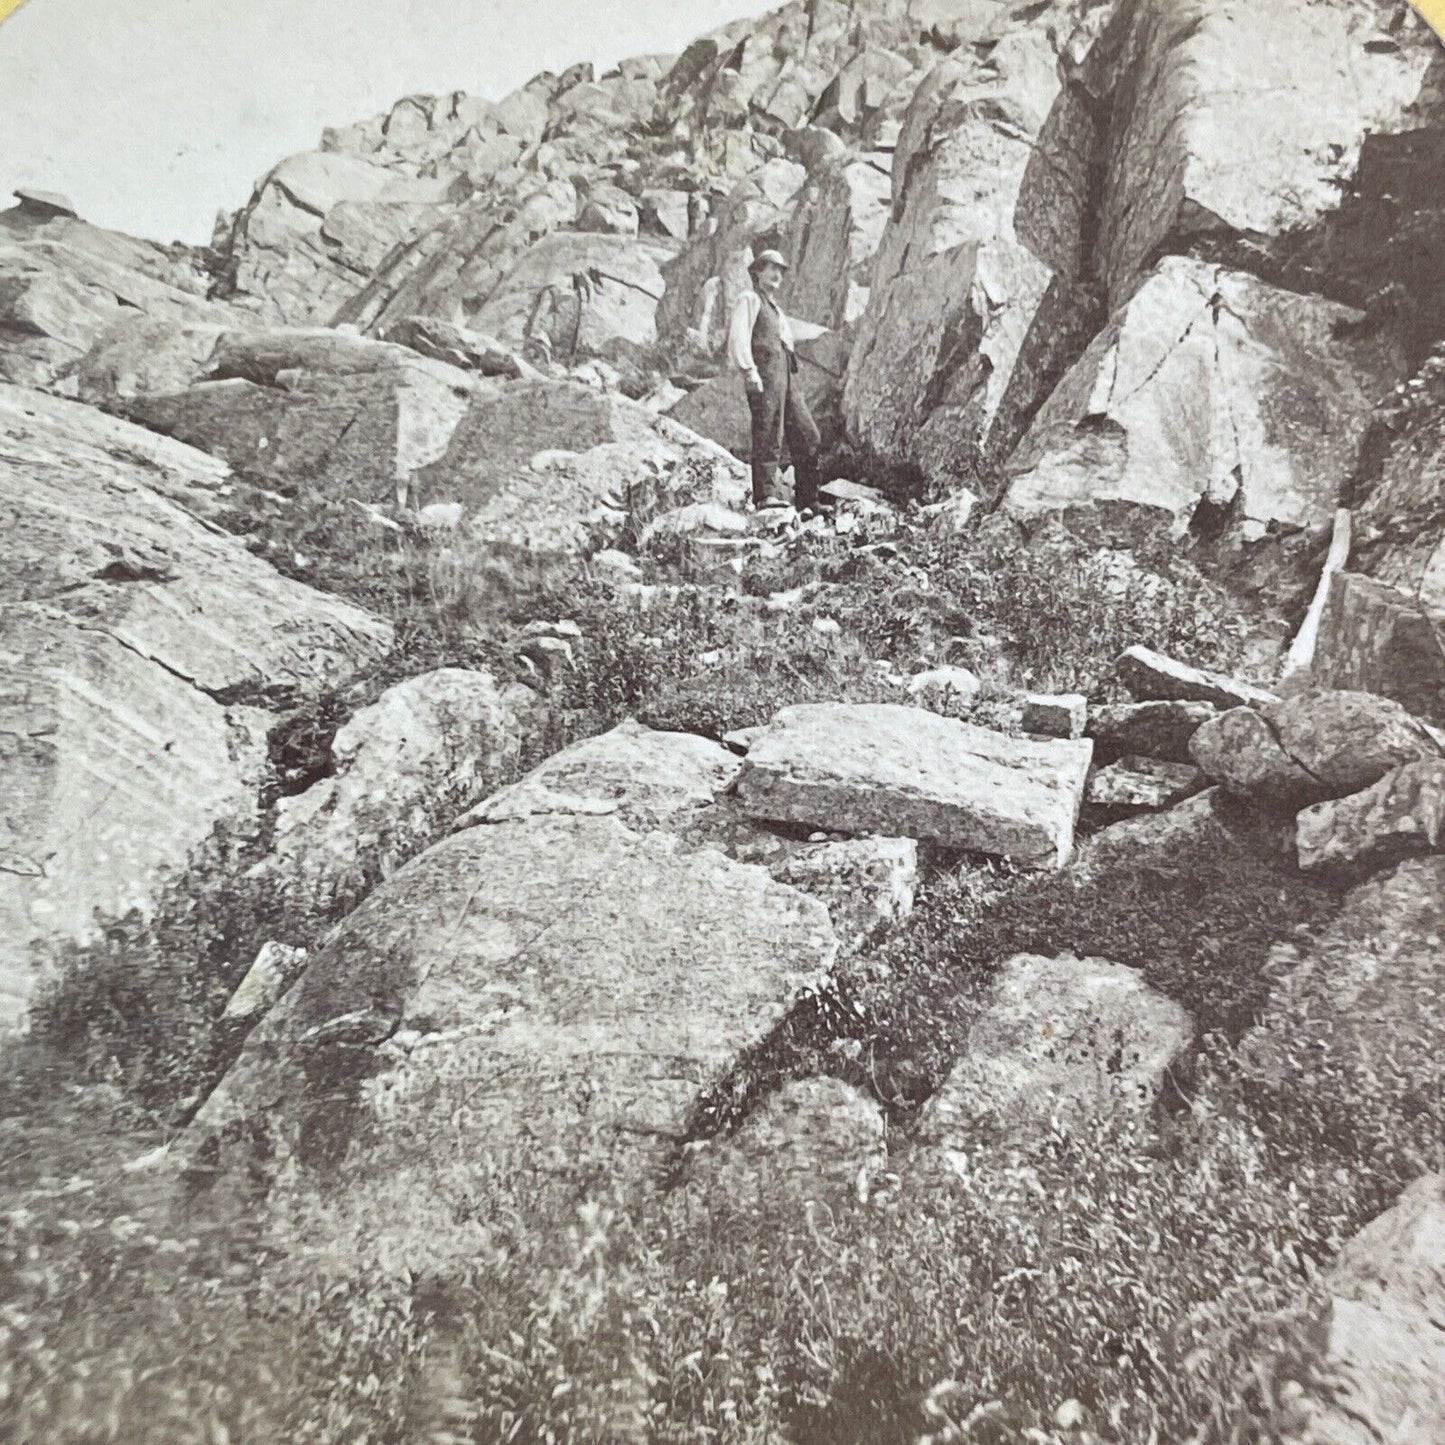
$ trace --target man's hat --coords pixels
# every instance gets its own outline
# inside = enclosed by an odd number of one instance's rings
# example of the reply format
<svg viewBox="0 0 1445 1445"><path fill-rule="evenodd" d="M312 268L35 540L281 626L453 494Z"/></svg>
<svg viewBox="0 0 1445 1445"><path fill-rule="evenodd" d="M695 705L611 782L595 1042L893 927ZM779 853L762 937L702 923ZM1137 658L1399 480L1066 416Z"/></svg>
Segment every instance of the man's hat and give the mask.
<svg viewBox="0 0 1445 1445"><path fill-rule="evenodd" d="M755 272L764 265L771 264L785 271L789 269L789 264L787 260L778 250L768 249L758 254L749 266L749 272Z"/></svg>

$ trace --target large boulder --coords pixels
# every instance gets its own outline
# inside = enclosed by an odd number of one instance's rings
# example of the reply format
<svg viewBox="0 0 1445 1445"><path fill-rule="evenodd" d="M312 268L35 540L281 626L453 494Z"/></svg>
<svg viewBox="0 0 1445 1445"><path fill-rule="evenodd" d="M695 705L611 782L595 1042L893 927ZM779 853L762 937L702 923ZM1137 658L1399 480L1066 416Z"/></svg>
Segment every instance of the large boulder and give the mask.
<svg viewBox="0 0 1445 1445"><path fill-rule="evenodd" d="M567 178L549 179L533 174L501 192L488 191L459 209L437 213L435 220L393 251L347 302L336 310L334 321L356 324L371 334L384 335L389 324L416 315L432 316L475 330L475 314L503 277L537 239L572 222L577 211L577 189Z"/></svg>
<svg viewBox="0 0 1445 1445"><path fill-rule="evenodd" d="M319 1228L331 1239L362 1236L368 1253L401 1268L456 1259L475 1251L476 1183L495 1169L516 1181L547 1174L626 1181L655 1168L687 1133L692 1110L741 1053L760 1042L802 988L822 982L836 947L823 905L709 849L687 852L663 833L637 834L613 817L548 816L465 830L415 859L369 897L255 1033L193 1125L193 1139L213 1141L224 1169L228 1139L237 1139L238 1162L269 1171L275 1226L295 1237Z"/></svg>
<svg viewBox="0 0 1445 1445"><path fill-rule="evenodd" d="M408 487L419 470L443 456L479 382L470 374L407 349L321 328L279 329L222 336L200 379L180 391L139 395L117 402L125 414L151 428L221 457L238 471L294 488L303 484L332 496L379 502Z"/></svg>
<svg viewBox="0 0 1445 1445"><path fill-rule="evenodd" d="M0 645L6 678L0 744L7 804L0 840L0 1017L11 1022L22 1014L53 939L87 939L97 919L152 904L167 872L179 870L220 821L244 826L253 818L266 761L267 704L342 681L388 648L391 628L374 617L280 576L205 518L216 508L226 473L213 459L82 406L0 386L0 427L6 438L7 466L0 470L5 562L0 583Z"/></svg>
<svg viewBox="0 0 1445 1445"><path fill-rule="evenodd" d="M137 316L178 327L222 327L235 324L229 308L207 301L208 276L179 247L170 250L86 223L71 212L28 195L16 207L0 212L0 380L38 386L51 384L66 375L118 323Z"/></svg>
<svg viewBox="0 0 1445 1445"><path fill-rule="evenodd" d="M1403 401L1380 418L1376 435L1378 468L1363 489L1353 520L1353 549L1348 568L1334 576L1320 629L1312 674L1323 685L1364 689L1394 698L1422 717L1445 720L1445 360L1431 360Z"/></svg>
<svg viewBox="0 0 1445 1445"><path fill-rule="evenodd" d="M1181 1005L1146 986L1139 971L1099 959L1047 958L1019 954L1002 965L986 1005L970 1030L966 1053L926 1106L920 1132L926 1141L965 1155L990 1134L1043 1131L1053 1121L1137 1109L1149 1105L1192 1045L1194 1028Z"/></svg>
<svg viewBox="0 0 1445 1445"><path fill-rule="evenodd" d="M1253 708L1238 707L1204 724L1191 738L1190 755L1207 777L1238 797L1266 805L1294 808L1363 791L1399 765L1441 756L1440 744L1397 703L1364 692L1331 691L1305 694Z"/></svg>
<svg viewBox="0 0 1445 1445"><path fill-rule="evenodd" d="M1100 183L1098 257L1113 303L1130 296L1162 252L1246 250L1259 267L1281 259L1295 238L1334 214L1359 165L1363 146L1370 133L1400 129L1427 76L1433 46L1421 30L1382 42L1379 14L1370 6L1341 6L1321 1L1266 7L1246 0L1125 0L1085 64L1084 85L1097 96L1113 96L1114 108Z"/></svg>
<svg viewBox="0 0 1445 1445"><path fill-rule="evenodd" d="M1303 1407L1305 1421L1297 1437L1310 1445L1403 1445L1445 1437L1445 1340L1439 1326L1445 1293L1445 1175L1437 1173L1420 1178L1387 1210L1346 1243L1325 1279L1330 1295L1325 1346L1317 1377L1332 1383L1307 1395Z"/></svg>
<svg viewBox="0 0 1445 1445"><path fill-rule="evenodd" d="M419 494L428 501L461 502L473 532L495 541L543 552L581 550L600 533L615 532L630 511L639 527L652 515L684 503L702 501L738 502L747 492L746 473L739 462L710 441L613 393L605 393L576 382L533 381L509 384L490 392L477 394L441 457L418 473Z"/></svg>
<svg viewBox="0 0 1445 1445"><path fill-rule="evenodd" d="M453 814L519 757L522 728L535 696L523 686L501 686L487 673L447 667L399 683L342 725L331 742L329 774L301 793L279 799L273 814L270 851L255 871L314 911L323 912L338 898L356 899L369 878L385 877L439 833Z"/></svg>
<svg viewBox="0 0 1445 1445"><path fill-rule="evenodd" d="M651 360L657 341L656 311L664 286L661 268L674 253L667 245L627 236L558 231L535 242L504 272L481 305L468 313L467 324L517 349L541 352L537 359L565 361L589 357L644 364Z"/></svg>
<svg viewBox="0 0 1445 1445"><path fill-rule="evenodd" d="M835 831L912 837L1011 859L1026 866L1052 868L1067 864L1092 750L1088 741L1019 740L917 708L894 705L811 704L784 709L750 746L736 787L743 809L761 819L810 825Z"/></svg>
<svg viewBox="0 0 1445 1445"><path fill-rule="evenodd" d="M1289 561L1299 570L1331 524L1359 459L1370 409L1399 378L1399 360L1387 344L1350 333L1360 315L1325 299L1275 287L1250 275L1187 258L1171 257L1161 261L1088 348L1044 404L1006 468L1005 507L1018 518L1060 512L1078 523L1107 528L1145 525L1216 547L1245 575L1267 576Z"/></svg>
<svg viewBox="0 0 1445 1445"><path fill-rule="evenodd" d="M836 330L857 321L867 306L874 259L890 214L892 178L886 156L851 157L810 175L795 205L786 238L790 267L783 304L788 314Z"/></svg>
<svg viewBox="0 0 1445 1445"><path fill-rule="evenodd" d="M1409 854L1438 850L1445 839L1445 759L1434 758L1402 765L1362 792L1302 809L1296 820L1296 843L1301 868L1307 870L1367 863L1375 867Z"/></svg>

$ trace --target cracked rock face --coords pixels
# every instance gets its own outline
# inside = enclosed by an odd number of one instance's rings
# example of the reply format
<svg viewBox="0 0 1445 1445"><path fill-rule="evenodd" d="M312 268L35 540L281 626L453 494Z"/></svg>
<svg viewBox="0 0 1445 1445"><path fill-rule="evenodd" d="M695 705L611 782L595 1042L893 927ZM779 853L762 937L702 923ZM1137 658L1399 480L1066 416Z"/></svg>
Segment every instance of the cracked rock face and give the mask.
<svg viewBox="0 0 1445 1445"><path fill-rule="evenodd" d="M1058 511L1107 524L1108 513L1151 515L1172 534L1239 550L1245 563L1266 544L1304 546L1328 528L1356 465L1371 408L1399 378L1399 359L1377 340L1351 340L1346 334L1359 315L1328 301L1275 288L1248 275L1177 256L1161 262L1049 397L1007 467L1006 507L1020 518Z"/></svg>
<svg viewBox="0 0 1445 1445"><path fill-rule="evenodd" d="M218 1139L225 1160L230 1139L265 1135L278 1179L271 1198L276 1217L302 1233L321 1220L332 1238L360 1226L376 1256L415 1263L455 1255L469 1243L467 1197L492 1167L523 1175L632 1177L657 1166L686 1132L691 1110L743 1051L762 1040L802 988L822 982L837 947L824 905L710 849L687 852L675 837L634 832L615 817L546 816L467 829L419 856L373 893L256 1032L196 1121L194 1137Z"/></svg>
<svg viewBox="0 0 1445 1445"><path fill-rule="evenodd" d="M1440 746L1399 704L1364 692L1333 691L1309 694L1251 708L1236 708L1202 725L1190 741L1190 753L1198 768L1229 792L1255 803L1294 808L1363 791L1399 765L1440 757Z"/></svg>
<svg viewBox="0 0 1445 1445"><path fill-rule="evenodd" d="M87 937L96 916L149 906L164 870L180 868L217 821L250 819L265 758L269 715L254 705L304 687L339 683L390 646L390 627L365 613L281 576L204 520L228 474L208 457L78 405L0 386L0 422L7 462L0 472L7 550L0 629L5 678L0 746L7 799L0 876L0 1018L17 1020L34 985L39 943L46 939Z"/></svg>

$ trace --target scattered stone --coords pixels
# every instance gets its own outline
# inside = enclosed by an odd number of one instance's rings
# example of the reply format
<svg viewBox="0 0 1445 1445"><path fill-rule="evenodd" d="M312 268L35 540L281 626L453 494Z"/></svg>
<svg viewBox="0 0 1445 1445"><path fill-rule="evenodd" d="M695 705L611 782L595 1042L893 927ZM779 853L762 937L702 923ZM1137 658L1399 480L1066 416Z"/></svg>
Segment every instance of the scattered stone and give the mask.
<svg viewBox="0 0 1445 1445"><path fill-rule="evenodd" d="M1238 707L1203 725L1190 742L1191 757L1210 779L1245 800L1291 808L1363 791L1400 764L1440 756L1441 750L1428 733L1397 703L1364 692L1319 692L1270 703L1258 709Z"/></svg>
<svg viewBox="0 0 1445 1445"><path fill-rule="evenodd" d="M456 820L457 830L550 815L618 815L633 824L656 825L709 805L733 781L741 764L735 755L717 743L693 734L655 731L629 719L605 734L579 742L552 756L517 783L506 786Z"/></svg>
<svg viewBox="0 0 1445 1445"><path fill-rule="evenodd" d="M839 1079L820 1077L791 1081L759 1104L731 1138L712 1140L694 1149L689 1168L689 1186L702 1198L744 1205L767 1199L801 1202L816 1201L831 1209L851 1203L868 1203L874 1183L887 1167L886 1121L879 1105Z"/></svg>
<svg viewBox="0 0 1445 1445"><path fill-rule="evenodd" d="M911 837L1008 858L1029 867L1058 868L1067 864L1092 750L1088 741L1034 741L1011 738L918 708L889 704L811 704L784 709L749 750L735 789L746 811L758 818L824 827L837 832Z"/></svg>
<svg viewBox="0 0 1445 1445"><path fill-rule="evenodd" d="M1363 792L1314 805L1299 812L1296 822L1296 839L1300 866L1304 871L1367 862L1376 867L1412 853L1439 851L1445 836L1445 760L1436 758L1414 762L1395 769Z"/></svg>
<svg viewBox="0 0 1445 1445"><path fill-rule="evenodd" d="M1057 695L1035 694L1024 698L1021 724L1024 731L1039 736L1067 739L1078 739L1084 735L1088 709L1087 699L1081 694L1061 694Z"/></svg>
<svg viewBox="0 0 1445 1445"><path fill-rule="evenodd" d="M1141 646L1132 646L1123 653L1117 663L1118 677L1137 701L1174 700L1205 702L1223 708L1269 703L1276 700L1276 695L1249 683L1230 678L1222 674L1189 666L1165 655Z"/></svg>
<svg viewBox="0 0 1445 1445"><path fill-rule="evenodd" d="M603 549L592 556L589 561L594 569L615 577L631 580L641 579L642 570L636 560L624 552L614 549Z"/></svg>
<svg viewBox="0 0 1445 1445"><path fill-rule="evenodd" d="M982 685L976 674L966 668L955 666L944 666L923 671L912 676L908 681L907 688L909 695L917 697L938 696L945 700L956 700L964 706L971 705L979 695Z"/></svg>
<svg viewBox="0 0 1445 1445"><path fill-rule="evenodd" d="M662 536L695 536L701 534L710 534L716 536L745 536L750 528L750 519L744 514L716 502L700 502L667 511L652 519L644 529L638 543L640 549L645 549Z"/></svg>
<svg viewBox="0 0 1445 1445"><path fill-rule="evenodd" d="M222 1016L225 1021L253 1021L267 1012L299 975L307 957L306 949L269 941L262 946L248 971L228 1002Z"/></svg>
<svg viewBox="0 0 1445 1445"><path fill-rule="evenodd" d="M1011 1139L1046 1128L1051 1121L1145 1107L1153 1101L1171 1070L1183 1060L1193 1040L1192 1020L1179 1004L1146 986L1140 971L1100 959L1019 955L1002 965L989 1002L970 1030L967 1051L924 1110L921 1128L924 1139L964 1158L983 1132L1006 1131Z"/></svg>
<svg viewBox="0 0 1445 1445"><path fill-rule="evenodd" d="M1203 775L1193 766L1144 757L1127 756L1118 761L1091 773L1086 793L1086 803L1090 808L1111 821L1140 812L1157 812L1168 808L1203 789Z"/></svg>
<svg viewBox="0 0 1445 1445"><path fill-rule="evenodd" d="M886 494L875 488L845 479L835 479L824 484L818 489L821 496L837 502L863 502L882 507L890 506Z"/></svg>
<svg viewBox="0 0 1445 1445"><path fill-rule="evenodd" d="M1175 699L1099 706L1090 711L1085 733L1094 740L1097 760L1108 764L1128 754L1180 763L1190 761L1189 742L1200 727L1218 715L1219 708L1213 703Z"/></svg>
<svg viewBox="0 0 1445 1445"><path fill-rule="evenodd" d="M831 637L837 637L841 635L842 629L837 620L829 617L819 617L814 619L811 625L813 631L820 636Z"/></svg>

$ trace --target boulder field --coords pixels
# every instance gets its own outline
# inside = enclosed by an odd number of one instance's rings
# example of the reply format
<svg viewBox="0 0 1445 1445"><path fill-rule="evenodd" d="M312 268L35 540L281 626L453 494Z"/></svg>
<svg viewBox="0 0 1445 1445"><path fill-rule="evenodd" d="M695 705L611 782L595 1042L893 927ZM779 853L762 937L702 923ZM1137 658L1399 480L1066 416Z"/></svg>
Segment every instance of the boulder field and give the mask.
<svg viewBox="0 0 1445 1445"><path fill-rule="evenodd" d="M224 840L243 840L245 883L280 920L231 964L212 1053L168 1145L188 1204L244 1193L272 1242L416 1281L457 1271L492 1242L484 1201L496 1171L539 1191L608 1189L836 1219L905 1208L932 1173L966 1184L1000 1157L1023 1192L1097 1129L1135 1131L1141 1172L1195 1075L1233 1053L1260 1092L1304 1068L1289 1051L1299 1018L1319 1024L1363 1088L1407 1070L1419 1100L1439 1096L1435 1016L1445 875L1445 50L1408 6L1357 0L795 0L664 55L542 73L508 96L412 95L274 165L204 247L158 246L86 223L63 197L25 189L0 224L0 1024L20 1028L61 965L129 916L155 916ZM1392 1183L1300 1245L1299 1291L1315 1285L1314 1374L1289 1397L1297 1445L1445 1439L1441 1178ZM1270 911L1237 927L1266 962L1238 1019L1208 1017L1214 980L1157 979L1133 934L1070 949L1050 911L1126 864L1162 898L1177 860L1240 857L1329 907L1292 934ZM823 427L827 516L749 512L747 402L725 356L729 314L761 249L788 257L781 305L799 323L798 383ZM999 897L1038 899L1038 934L979 961ZM929 1068L892 1076L869 1049L927 1019ZM1105 675L1053 678L1048 639L1088 631ZM342 583L306 552L335 544L341 515L366 538ZM1073 1398L1024 1439L1096 1442ZM731 655L784 624L805 638L797 659ZM687 627L714 629L694 676L667 675ZM944 1382L925 1397L936 1440L961 1438ZM1084 566L1100 596L1050 591L1049 569ZM1229 637L1238 667L1203 667L1211 629ZM1108 621L1200 598L1118 638ZM299 730L307 757L289 774L277 760ZM1121 1331L1118 1371L1150 1354ZM1036 609L998 637L988 616ZM901 1017L864 1018L881 995Z"/></svg>

